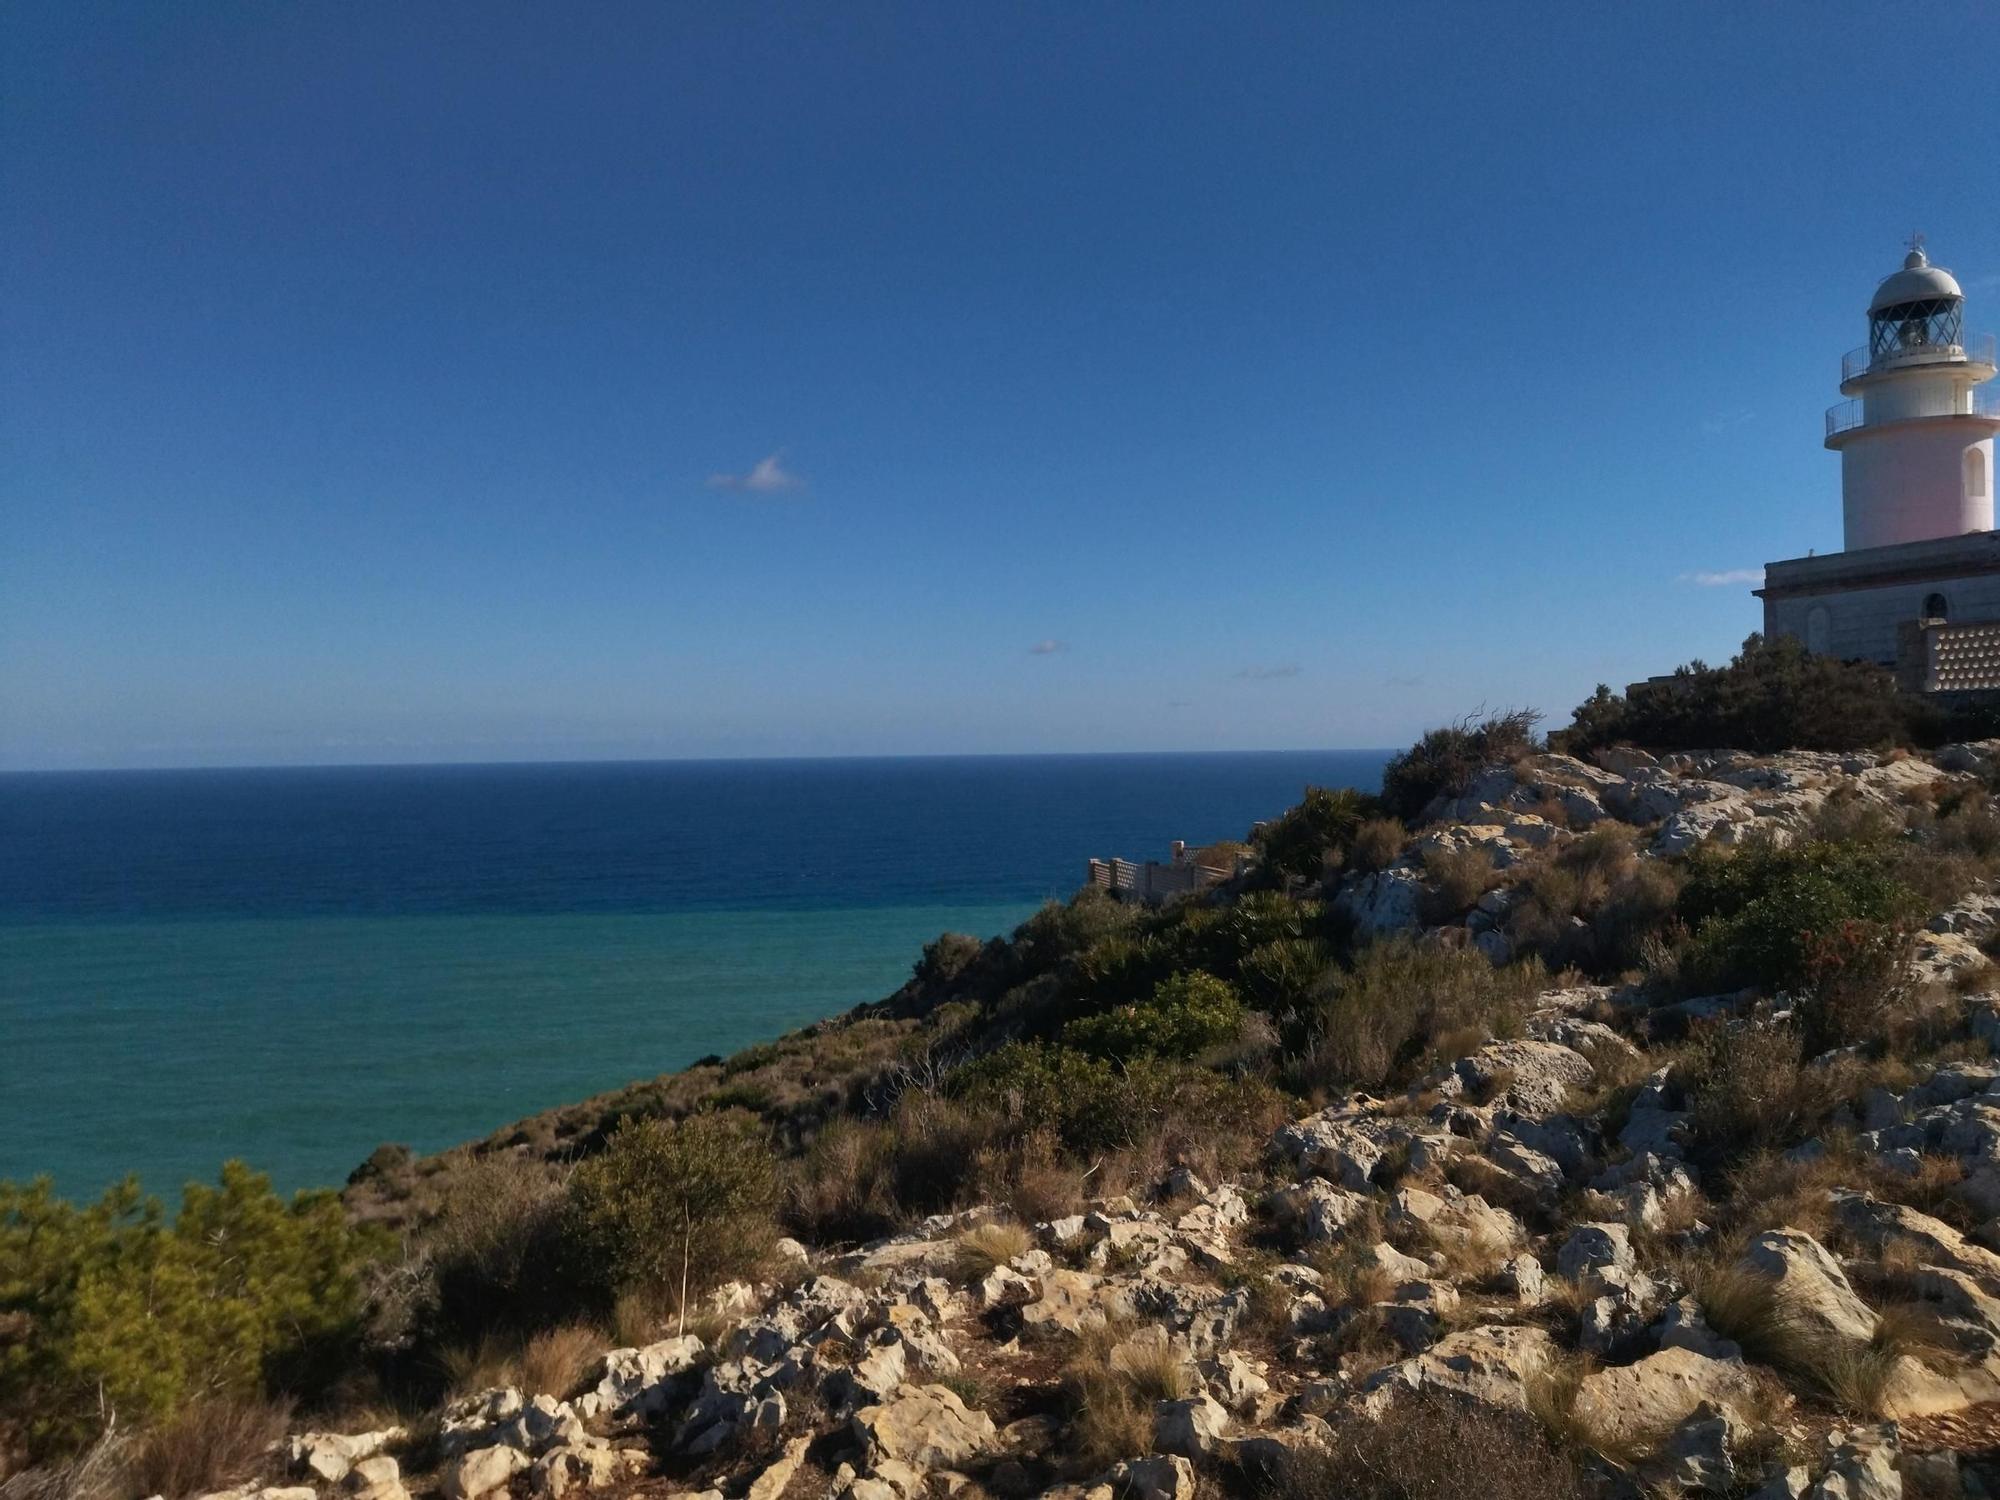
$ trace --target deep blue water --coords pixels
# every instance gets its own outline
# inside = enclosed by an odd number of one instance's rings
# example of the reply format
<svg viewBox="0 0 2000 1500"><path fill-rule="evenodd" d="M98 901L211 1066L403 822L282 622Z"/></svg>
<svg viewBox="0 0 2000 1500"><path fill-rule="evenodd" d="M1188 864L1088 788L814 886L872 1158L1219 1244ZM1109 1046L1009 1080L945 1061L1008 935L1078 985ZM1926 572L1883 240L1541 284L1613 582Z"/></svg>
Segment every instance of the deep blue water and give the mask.
<svg viewBox="0 0 2000 1500"><path fill-rule="evenodd" d="M1168 840L1233 838L1292 803L1307 784L1376 786L1386 751L239 770L0 775L0 1178L52 1173L65 1193L90 1194L128 1170L163 1192L241 1155L288 1187L336 1181L384 1139L434 1150L531 1112L687 1064L884 995L902 981L922 942L946 929L995 934L1078 885L1088 856L1163 857Z"/></svg>

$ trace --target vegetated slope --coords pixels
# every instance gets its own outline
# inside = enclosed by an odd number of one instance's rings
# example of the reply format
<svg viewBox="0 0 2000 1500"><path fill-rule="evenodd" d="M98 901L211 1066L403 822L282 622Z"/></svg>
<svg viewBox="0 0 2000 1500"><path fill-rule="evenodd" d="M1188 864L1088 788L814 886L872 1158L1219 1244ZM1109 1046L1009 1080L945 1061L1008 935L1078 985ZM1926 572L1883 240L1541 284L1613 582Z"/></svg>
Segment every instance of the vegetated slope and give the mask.
<svg viewBox="0 0 2000 1500"><path fill-rule="evenodd" d="M1953 1484L2000 1397L2000 1110L1991 970L2000 833L1994 744L1902 751L1547 753L1518 715L1431 734L1390 770L1383 800L1318 791L1255 836L1256 866L1234 885L1156 912L1086 894L1045 909L1005 942L939 938L895 997L748 1052L544 1116L432 1159L378 1151L346 1192L357 1244L293 1238L367 1274L369 1297L314 1370L274 1335L260 1385L297 1393L344 1439L300 1437L283 1460L193 1443L186 1400L247 1430L258 1380L212 1377L196 1354L157 1337L147 1352L181 1387L115 1370L113 1405L158 1414L139 1454L91 1450L119 1484L308 1483L387 1499L435 1485L453 1497L594 1487L911 1499L976 1486L1004 1498L1100 1484L1182 1496L1195 1486L1287 1494L1564 1494L1615 1471L1645 1486L1744 1491L1771 1477L1887 1494L1897 1472ZM31 1310L0 1372L38 1400L97 1367L116 1299L78 1295L13 1243L0 1260L0 1294ZM76 1439L45 1423L25 1439L52 1465Z"/></svg>

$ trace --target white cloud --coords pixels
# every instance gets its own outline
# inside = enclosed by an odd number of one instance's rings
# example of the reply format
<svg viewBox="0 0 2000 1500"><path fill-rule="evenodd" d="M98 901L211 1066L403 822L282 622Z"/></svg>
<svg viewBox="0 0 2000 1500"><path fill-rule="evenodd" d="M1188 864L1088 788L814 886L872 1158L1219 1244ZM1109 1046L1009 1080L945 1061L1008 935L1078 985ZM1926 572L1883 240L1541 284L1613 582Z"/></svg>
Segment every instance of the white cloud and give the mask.
<svg viewBox="0 0 2000 1500"><path fill-rule="evenodd" d="M1029 654L1039 656L1051 655L1066 652L1069 648L1067 642L1052 638L1045 638L1034 643L1027 648Z"/></svg>
<svg viewBox="0 0 2000 1500"><path fill-rule="evenodd" d="M782 453L773 453L757 463L745 474L715 473L706 481L710 489L757 494L773 494L797 491L805 489L804 479L783 467Z"/></svg>
<svg viewBox="0 0 2000 1500"><path fill-rule="evenodd" d="M1238 671L1235 675L1239 679L1263 681L1299 677L1303 670L1297 663L1267 666L1248 666Z"/></svg>
<svg viewBox="0 0 2000 1500"><path fill-rule="evenodd" d="M1728 587L1748 584L1761 585L1764 581L1764 571L1761 567L1723 570L1701 570L1679 575L1678 581L1702 587Z"/></svg>

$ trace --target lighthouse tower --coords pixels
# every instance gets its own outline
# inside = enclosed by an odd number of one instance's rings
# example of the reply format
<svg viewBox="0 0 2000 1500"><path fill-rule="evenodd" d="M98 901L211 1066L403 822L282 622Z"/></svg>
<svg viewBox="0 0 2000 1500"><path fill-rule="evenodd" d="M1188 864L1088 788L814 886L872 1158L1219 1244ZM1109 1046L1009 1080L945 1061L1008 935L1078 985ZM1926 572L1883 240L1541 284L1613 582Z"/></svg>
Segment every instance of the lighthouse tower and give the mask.
<svg viewBox="0 0 2000 1500"><path fill-rule="evenodd" d="M1995 434L2000 431L2000 392L1978 389L1996 374L1994 337L1965 334L1963 291L1950 272L1930 264L1920 243L1912 247L1900 270L1882 280L1868 308L1869 341L1844 358L1841 391L1851 398L1828 411L1825 444L1841 454L1844 509L1844 546L1851 551L1993 530Z"/></svg>
<svg viewBox="0 0 2000 1500"><path fill-rule="evenodd" d="M1989 385L1996 373L1994 336L1966 331L1963 289L1947 270L1931 265L1918 239L1898 270L1881 281L1868 307L1869 343L1844 359L1841 390L1849 399L1826 413L1825 442L1841 459L1845 550L1769 563L1761 590L1766 636L1796 638L1810 651L1888 666L1906 689L1957 701L2000 702L2000 535L1995 525L1995 435L2000 432L2000 387Z"/></svg>

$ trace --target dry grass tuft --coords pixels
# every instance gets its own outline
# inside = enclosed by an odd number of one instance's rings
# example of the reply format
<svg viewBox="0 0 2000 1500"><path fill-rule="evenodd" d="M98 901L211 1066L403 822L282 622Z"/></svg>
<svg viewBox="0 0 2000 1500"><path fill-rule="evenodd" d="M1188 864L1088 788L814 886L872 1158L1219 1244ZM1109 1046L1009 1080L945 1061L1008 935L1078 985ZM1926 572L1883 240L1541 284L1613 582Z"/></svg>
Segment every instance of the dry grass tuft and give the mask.
<svg viewBox="0 0 2000 1500"><path fill-rule="evenodd" d="M1026 1228L1018 1224L994 1222L975 1227L958 1237L955 1255L956 1268L960 1277L968 1281L981 1279L997 1268L1004 1266L1033 1247L1033 1237Z"/></svg>
<svg viewBox="0 0 2000 1500"><path fill-rule="evenodd" d="M1154 1401L1178 1399L1192 1389L1192 1379L1181 1355L1162 1338L1135 1337L1130 1323L1115 1321L1083 1328L1061 1375L1061 1388L1070 1416L1067 1451L1081 1469L1094 1471L1121 1459L1140 1456L1152 1450Z"/></svg>
<svg viewBox="0 0 2000 1500"><path fill-rule="evenodd" d="M589 1324L574 1323L539 1332L523 1340L501 1334L489 1334L476 1343L445 1350L440 1361L452 1391L465 1394L497 1386L517 1386L529 1395L546 1394L562 1399L573 1393L602 1352L613 1343L613 1336ZM615 1322L618 1343L641 1345L663 1335L664 1317L656 1302L647 1310L642 1298L622 1299Z"/></svg>
<svg viewBox="0 0 2000 1500"><path fill-rule="evenodd" d="M195 1402L144 1433L133 1445L126 1463L130 1486L136 1494L164 1496L166 1500L211 1493L256 1477L271 1445L283 1437L291 1411L285 1406L252 1399L217 1398Z"/></svg>
<svg viewBox="0 0 2000 1500"><path fill-rule="evenodd" d="M100 1435L90 1446L66 1461L20 1471L0 1482L0 1500L124 1500L133 1493L128 1467L132 1442L113 1426Z"/></svg>

